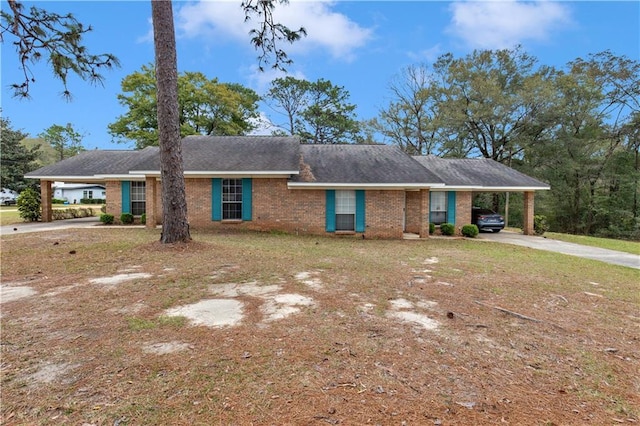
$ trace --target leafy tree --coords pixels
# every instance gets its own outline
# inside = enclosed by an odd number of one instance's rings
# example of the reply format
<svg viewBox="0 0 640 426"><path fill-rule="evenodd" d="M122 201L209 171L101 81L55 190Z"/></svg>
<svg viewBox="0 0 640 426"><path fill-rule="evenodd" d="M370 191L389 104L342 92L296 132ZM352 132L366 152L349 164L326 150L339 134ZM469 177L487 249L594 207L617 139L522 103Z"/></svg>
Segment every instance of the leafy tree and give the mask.
<svg viewBox="0 0 640 426"><path fill-rule="evenodd" d="M219 83L216 79L208 80L204 74L197 72L186 72L178 76L178 93L180 128L181 137L194 134L217 135L242 135L248 133L255 128L254 121L258 116L258 102L260 98L254 91L239 84ZM134 140L138 149L148 146L158 146L158 139L156 85L154 65L143 65L142 70L125 77L122 82L122 89L126 94L118 94L119 103L128 109L127 113L121 116L113 123L109 124L109 132L121 141Z"/></svg>
<svg viewBox="0 0 640 426"><path fill-rule="evenodd" d="M39 192L32 188L27 188L21 192L17 199L17 205L20 217L27 221L38 221L41 217L41 201Z"/></svg>
<svg viewBox="0 0 640 426"><path fill-rule="evenodd" d="M551 183L552 191L548 196L550 226L555 230L575 233L598 234L604 236L629 236L640 233L640 225L637 214L638 169L635 160L637 152L637 86L639 77L640 63L621 57L615 57L606 52L591 56L589 62L579 59L569 63L567 72L558 74L553 80L556 96L552 107L547 114L547 121L555 123L542 146L527 154L537 165L535 170Z"/></svg>
<svg viewBox="0 0 640 426"><path fill-rule="evenodd" d="M355 105L348 103L349 93L343 87L335 86L329 81L322 79L313 82L288 77L274 80L268 93L267 98L272 100L272 104L275 110L281 112L286 116L287 124L281 127L282 131L299 135L304 143L330 144L358 142L362 139L360 123L355 118Z"/></svg>
<svg viewBox="0 0 640 426"><path fill-rule="evenodd" d="M59 161L73 156L85 150L82 144L83 135L76 131L70 123L65 126L55 124L46 129L46 130L38 135L55 150L58 156Z"/></svg>
<svg viewBox="0 0 640 426"><path fill-rule="evenodd" d="M82 43L84 35L93 30L90 26L86 27L71 14L61 15L32 6L27 9L22 2L8 0L9 9L3 8L0 12L0 41L4 42L5 36L10 35L15 39L12 43L16 49L24 76L24 81L10 84L15 97L28 98L31 84L37 81L29 65L38 62L44 57L51 66L55 76L61 80L64 88L62 95L69 99L71 95L67 85L68 76L70 72L78 75L81 79L96 83L103 83L102 70L119 66L119 61L113 54L92 55Z"/></svg>
<svg viewBox="0 0 640 426"><path fill-rule="evenodd" d="M275 79L272 83L267 95L266 100L273 105L275 110L286 116L286 124L279 127L292 135L296 133L296 122L301 112L308 106L308 100L306 95L309 89L310 83L305 80L300 80L290 76L283 78Z"/></svg>
<svg viewBox="0 0 640 426"><path fill-rule="evenodd" d="M463 59L456 59L450 54L442 55L434 65L434 71L440 86L438 105L443 129L453 136L448 142L450 149L465 155L477 155L508 163L514 157L520 157L528 145L534 143L540 133L534 131L536 114L548 107L548 101L553 89L548 82L548 76L552 71L544 66L539 70L535 70L536 58L524 53L519 47L515 49L475 51Z"/></svg>
<svg viewBox="0 0 640 426"><path fill-rule="evenodd" d="M28 136L28 135L20 131L12 129L9 119L0 116L0 141L1 145L0 154L1 158L0 163L0 179L2 187L11 189L19 192L26 188L28 184L24 177L25 174L37 168L35 161L38 156L38 146L28 149L19 142Z"/></svg>
<svg viewBox="0 0 640 426"><path fill-rule="evenodd" d="M438 89L430 71L426 65L410 66L403 70L401 74L391 82L390 87L392 98L388 106L380 109L378 118L374 118L368 124L373 131L382 135L386 141L396 144L404 151L411 155L443 154L443 143L447 137L440 132L438 97L436 93Z"/></svg>

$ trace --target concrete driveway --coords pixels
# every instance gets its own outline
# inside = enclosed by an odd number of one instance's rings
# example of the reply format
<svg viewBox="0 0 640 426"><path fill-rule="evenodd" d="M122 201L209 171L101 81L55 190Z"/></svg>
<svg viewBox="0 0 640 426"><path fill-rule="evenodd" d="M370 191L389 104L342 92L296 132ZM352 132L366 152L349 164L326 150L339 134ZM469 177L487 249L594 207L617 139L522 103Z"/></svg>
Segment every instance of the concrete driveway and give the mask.
<svg viewBox="0 0 640 426"><path fill-rule="evenodd" d="M0 235L8 235L22 233L36 232L74 228L80 228L96 226L101 224L98 217L86 217L84 218L69 219L63 220L58 220L51 222L27 222L9 225L0 226Z"/></svg>
<svg viewBox="0 0 640 426"><path fill-rule="evenodd" d="M537 236L529 236L507 231L503 231L499 233L481 233L478 238L497 242L522 246L536 249L556 252L600 261L612 264L630 267L640 269L640 255L633 254L583 245L555 240Z"/></svg>

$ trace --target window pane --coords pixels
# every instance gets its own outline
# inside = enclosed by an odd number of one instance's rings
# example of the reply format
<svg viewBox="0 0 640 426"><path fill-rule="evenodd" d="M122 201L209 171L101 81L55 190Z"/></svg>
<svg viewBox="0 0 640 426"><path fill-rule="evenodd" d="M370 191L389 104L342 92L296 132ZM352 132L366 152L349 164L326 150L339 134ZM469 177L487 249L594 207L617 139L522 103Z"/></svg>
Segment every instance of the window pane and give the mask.
<svg viewBox="0 0 640 426"><path fill-rule="evenodd" d="M338 190L335 192L336 202L336 214L355 214L355 191Z"/></svg>
<svg viewBox="0 0 640 426"><path fill-rule="evenodd" d="M145 201L145 182L136 181L132 181L131 184L130 188L130 192L131 200L133 201L140 202Z"/></svg>
<svg viewBox="0 0 640 426"><path fill-rule="evenodd" d="M430 221L437 225L439 225L446 222L446 212L433 212L433 210L430 214Z"/></svg>
<svg viewBox="0 0 640 426"><path fill-rule="evenodd" d="M223 203L223 219L241 219L242 207L241 203Z"/></svg>
<svg viewBox="0 0 640 426"><path fill-rule="evenodd" d="M355 231L355 214L336 214L336 231Z"/></svg>
<svg viewBox="0 0 640 426"><path fill-rule="evenodd" d="M134 216L145 214L146 204L145 192L146 184L144 181L132 181L130 185L131 211Z"/></svg>
<svg viewBox="0 0 640 426"><path fill-rule="evenodd" d="M430 212L441 212L446 211L446 192L432 192L430 199Z"/></svg>
<svg viewBox="0 0 640 426"><path fill-rule="evenodd" d="M134 216L138 216L144 214L145 214L145 207L146 203L144 202L132 202L131 205L131 212Z"/></svg>
<svg viewBox="0 0 640 426"><path fill-rule="evenodd" d="M242 179L222 179L222 220L236 220L242 218Z"/></svg>

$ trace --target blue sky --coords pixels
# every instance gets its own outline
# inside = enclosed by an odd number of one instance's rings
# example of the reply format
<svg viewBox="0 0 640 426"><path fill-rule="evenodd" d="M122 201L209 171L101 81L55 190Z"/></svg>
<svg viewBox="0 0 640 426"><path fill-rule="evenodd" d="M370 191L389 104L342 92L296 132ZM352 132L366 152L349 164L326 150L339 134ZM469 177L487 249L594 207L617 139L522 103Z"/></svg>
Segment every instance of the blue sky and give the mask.
<svg viewBox="0 0 640 426"><path fill-rule="evenodd" d="M359 119L371 119L389 102L389 82L406 66L432 62L440 55L449 52L460 58L476 49L512 48L517 44L544 64L562 68L571 60L608 49L617 55L624 55L633 60L640 60L640 1L580 1L568 2L503 0L499 1L309 1L291 0L290 5L277 7L275 19L293 28L304 26L309 35L302 41L285 48L294 63L288 69L290 75L312 81L323 78L347 89ZM10 38L5 38L1 54L1 95L2 115L11 120L13 127L35 137L51 125L70 123L85 136L83 143L87 149L129 149L134 145L113 143L106 127L126 111L117 101L123 78L153 61L150 1L57 1L23 2L61 13L71 13L95 30L86 36L86 44L93 54L111 52L120 59L122 67L105 73L105 86L94 86L73 77L68 84L74 98L70 103L61 97L62 85L54 79L45 61L33 67L37 81L32 85L30 101L13 99L8 84L20 81L21 71ZM179 72L198 71L224 82L240 83L264 95L272 79L283 76L272 71L261 73L257 70L256 51L250 46L248 32L252 27L244 23L239 1L174 1ZM275 123L281 119L264 105L261 109Z"/></svg>

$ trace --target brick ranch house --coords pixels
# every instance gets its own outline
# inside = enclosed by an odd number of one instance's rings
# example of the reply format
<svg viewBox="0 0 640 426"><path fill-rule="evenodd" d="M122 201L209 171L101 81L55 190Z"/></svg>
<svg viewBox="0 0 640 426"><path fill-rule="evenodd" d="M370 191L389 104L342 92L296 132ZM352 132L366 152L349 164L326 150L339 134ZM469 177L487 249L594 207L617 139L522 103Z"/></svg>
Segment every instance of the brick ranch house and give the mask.
<svg viewBox="0 0 640 426"><path fill-rule="evenodd" d="M188 215L190 226L197 229L233 226L262 231L275 230L304 234L355 235L370 238L401 238L408 232L427 238L430 223L453 222L458 230L471 222L473 192L524 192L524 234L533 234L534 191L550 189L548 185L494 161L485 159L444 159L433 157L411 157L396 147L385 145L304 145L295 137L253 136L231 137L187 136L182 143ZM51 221L52 181L100 183L106 187L106 210L117 218L123 213L146 214L146 227L154 227L162 222L160 163L158 147L148 147L138 151L114 150L92 150L29 173L25 177L41 180L43 221Z"/></svg>

